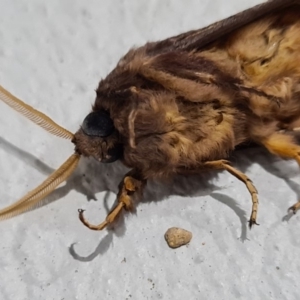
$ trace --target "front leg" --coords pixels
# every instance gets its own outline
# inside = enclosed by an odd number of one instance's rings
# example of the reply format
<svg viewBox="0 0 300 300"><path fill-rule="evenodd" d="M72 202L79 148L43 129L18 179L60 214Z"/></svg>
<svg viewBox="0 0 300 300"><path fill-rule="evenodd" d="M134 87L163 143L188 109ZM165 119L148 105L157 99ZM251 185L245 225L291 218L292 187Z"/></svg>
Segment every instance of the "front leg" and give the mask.
<svg viewBox="0 0 300 300"><path fill-rule="evenodd" d="M103 222L98 225L94 225L90 223L85 219L83 214L84 210L80 209L78 210L79 214L79 218L84 225L93 230L101 230L105 228L108 224L112 223L122 210L123 208L130 211L133 207L133 198L137 193L141 194L143 189L146 184L146 180L137 172L134 169L125 175L123 179L119 185L119 191L117 197L118 203L111 211Z"/></svg>

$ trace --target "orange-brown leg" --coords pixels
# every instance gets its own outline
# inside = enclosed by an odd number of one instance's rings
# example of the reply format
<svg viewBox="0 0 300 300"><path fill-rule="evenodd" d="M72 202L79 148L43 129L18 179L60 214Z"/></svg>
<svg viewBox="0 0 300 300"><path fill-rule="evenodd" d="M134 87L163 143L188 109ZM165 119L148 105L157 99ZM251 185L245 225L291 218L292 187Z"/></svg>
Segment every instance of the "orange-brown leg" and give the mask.
<svg viewBox="0 0 300 300"><path fill-rule="evenodd" d="M230 162L226 160L217 160L215 161L209 161L204 163L197 169L180 169L179 168L178 173L185 174L194 174L199 172L199 170L208 169L214 169L225 170L227 171L245 184L252 197L252 209L251 216L249 222L249 227L251 228L254 224L258 225L256 221L257 216L258 204L258 194L256 189L252 182L246 175L230 165Z"/></svg>
<svg viewBox="0 0 300 300"><path fill-rule="evenodd" d="M300 146L296 144L291 136L284 135L284 134L277 133L272 135L266 139L262 141L260 141L270 152L281 157L291 159L295 159L300 167ZM292 211L294 214L300 207L300 201L298 201L298 202L289 208L288 211Z"/></svg>
<svg viewBox="0 0 300 300"><path fill-rule="evenodd" d="M94 225L90 223L85 219L83 214L84 210L79 209L79 218L84 225L93 230L101 230L105 228L109 224L113 222L123 209L130 210L133 208L132 197L136 192L140 192L145 185L146 181L141 179L137 176L136 177L133 171L126 174L119 186L119 192L117 197L118 203L112 210L108 215L104 221L98 225Z"/></svg>
<svg viewBox="0 0 300 300"><path fill-rule="evenodd" d="M213 161L205 162L203 167L207 167L215 169L222 169L227 171L245 184L248 190L251 195L252 201L252 207L251 216L249 222L249 227L251 228L254 224L258 225L256 221L258 208L258 194L257 190L251 180L243 173L230 165L229 161L223 160L216 160L218 161Z"/></svg>

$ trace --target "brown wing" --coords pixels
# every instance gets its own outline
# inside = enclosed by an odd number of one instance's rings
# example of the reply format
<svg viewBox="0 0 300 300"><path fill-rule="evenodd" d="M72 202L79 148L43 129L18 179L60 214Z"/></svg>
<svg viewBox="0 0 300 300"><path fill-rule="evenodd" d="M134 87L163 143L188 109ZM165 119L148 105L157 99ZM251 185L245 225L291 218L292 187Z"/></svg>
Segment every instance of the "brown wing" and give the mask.
<svg viewBox="0 0 300 300"><path fill-rule="evenodd" d="M169 38L162 41L153 43L148 45L148 54L153 55L158 53L160 54L164 52L175 50L181 50L185 51L196 50L201 48L240 27L250 23L265 15L293 5L300 5L300 0L270 0L266 2L255 6L223 20L217 22L198 30L194 30Z"/></svg>
<svg viewBox="0 0 300 300"><path fill-rule="evenodd" d="M130 50L121 60L117 66L106 78L100 82L97 92L99 100L103 96L110 99L116 99L120 98L130 101L131 87L137 87L151 90L164 88L169 91L173 91L184 99L195 102L203 102L210 101L212 92L219 91L215 96L221 96L225 90L234 94L242 92L240 99L244 99L245 93L249 93L272 100L278 104L282 95L276 96L271 93L262 91L255 85L245 81L239 59L242 55L237 55L234 64L227 50L222 48L228 40L234 39L233 32L243 25L249 25L260 19L265 19L268 26L266 15L273 13L278 16L284 16L283 7L288 11L294 12L293 4L298 8L294 11L299 11L300 0L271 0L199 30L191 31L158 42L148 43L142 47ZM220 53L216 53L216 47L209 53L210 43L215 42L220 39L221 48ZM258 30L258 39L261 35L261 30ZM264 58L264 53L261 60L263 66ZM250 49L246 49L248 53L255 45ZM257 52L262 48L257 47ZM248 31L254 31L251 27ZM269 47L267 42L265 47Z"/></svg>

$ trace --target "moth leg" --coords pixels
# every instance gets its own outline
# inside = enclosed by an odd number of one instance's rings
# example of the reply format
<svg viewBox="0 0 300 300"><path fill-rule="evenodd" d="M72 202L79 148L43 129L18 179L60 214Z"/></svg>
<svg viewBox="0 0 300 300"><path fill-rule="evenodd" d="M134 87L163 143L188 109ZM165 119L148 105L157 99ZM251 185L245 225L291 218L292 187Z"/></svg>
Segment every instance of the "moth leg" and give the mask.
<svg viewBox="0 0 300 300"><path fill-rule="evenodd" d="M94 225L88 222L85 218L83 214L85 210L79 210L79 218L84 225L93 230L101 230L105 228L109 224L113 222L123 209L128 210L132 210L133 206L133 196L138 192L142 192L142 188L143 188L146 182L145 180L141 179L141 177L136 175L137 174L132 171L125 175L119 186L119 190L117 198L118 203L111 211L103 222L98 225Z"/></svg>
<svg viewBox="0 0 300 300"><path fill-rule="evenodd" d="M293 159L297 161L297 162L300 167L300 146L296 144L291 136L284 135L284 134L277 133L260 142L270 151L268 152L270 152L283 158ZM295 213L300 209L300 201L296 203L287 210L292 212Z"/></svg>
<svg viewBox="0 0 300 300"><path fill-rule="evenodd" d="M294 213L295 215L298 210L299 210L300 206L300 201L299 201L293 205L290 207L289 206L288 212L290 212L290 211Z"/></svg>
<svg viewBox="0 0 300 300"><path fill-rule="evenodd" d="M256 221L258 208L258 194L257 190L251 180L243 173L230 165L230 162L225 160L219 160L215 161L209 161L204 163L204 167L206 167L214 169L223 169L227 171L245 184L252 197L252 207L251 216L249 222L249 227L251 228L254 224L259 225Z"/></svg>

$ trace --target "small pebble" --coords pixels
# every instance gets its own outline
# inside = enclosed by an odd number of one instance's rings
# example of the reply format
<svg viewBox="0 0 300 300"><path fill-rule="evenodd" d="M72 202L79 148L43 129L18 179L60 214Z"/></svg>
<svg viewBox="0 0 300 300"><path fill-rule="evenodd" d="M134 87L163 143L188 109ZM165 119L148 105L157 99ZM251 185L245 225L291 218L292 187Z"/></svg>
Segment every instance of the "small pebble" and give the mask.
<svg viewBox="0 0 300 300"><path fill-rule="evenodd" d="M179 228L175 227L171 227L173 228L170 228L166 231L165 236L166 242L167 242L169 247L173 248L177 248L184 245L188 244L192 238L192 233L184 229Z"/></svg>

